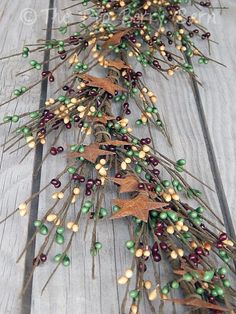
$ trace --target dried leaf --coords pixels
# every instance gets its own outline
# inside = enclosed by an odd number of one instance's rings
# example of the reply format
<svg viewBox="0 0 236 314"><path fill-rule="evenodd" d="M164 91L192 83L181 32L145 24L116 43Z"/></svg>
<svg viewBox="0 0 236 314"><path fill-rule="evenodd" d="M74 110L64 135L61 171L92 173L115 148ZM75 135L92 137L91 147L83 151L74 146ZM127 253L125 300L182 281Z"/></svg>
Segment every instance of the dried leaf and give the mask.
<svg viewBox="0 0 236 314"><path fill-rule="evenodd" d="M78 76L84 80L86 85L89 86L101 88L111 94L114 95L116 91L126 91L126 89L119 85L114 83L108 78L101 78L95 77L91 75L87 74L78 74Z"/></svg>
<svg viewBox="0 0 236 314"><path fill-rule="evenodd" d="M188 306L192 306L197 308L212 309L222 311L227 311L229 310L225 308L215 304L209 303L197 297L187 297L189 298L181 299L174 299L176 298L170 299L165 299L165 301L170 301L179 304Z"/></svg>
<svg viewBox="0 0 236 314"><path fill-rule="evenodd" d="M129 192L133 192L138 190L138 186L139 182L135 176L133 175L128 175L124 178L108 178L115 183L119 184L119 192L122 193Z"/></svg>
<svg viewBox="0 0 236 314"><path fill-rule="evenodd" d="M107 49L110 45L117 45L121 42L121 38L126 35L129 31L131 29L126 29L122 31L116 32L113 36L106 40L104 44L103 45L103 49Z"/></svg>
<svg viewBox="0 0 236 314"><path fill-rule="evenodd" d="M102 145L107 145L118 146L122 146L127 145L131 146L134 144L125 141L113 140L108 140L108 141L100 143Z"/></svg>
<svg viewBox="0 0 236 314"><path fill-rule="evenodd" d="M112 215L112 219L116 218L120 218L130 216L134 216L142 220L143 221L147 222L149 214L149 211L152 210L158 209L164 207L168 205L167 203L156 202L151 200L148 196L143 194L139 194L139 195L132 199L127 200L119 199L115 199L112 201L114 205L120 206L120 210Z"/></svg>
<svg viewBox="0 0 236 314"><path fill-rule="evenodd" d="M124 69L128 69L131 67L127 65L122 61L123 60L117 59L115 60L106 60L106 63L108 67L113 67L119 70Z"/></svg>
<svg viewBox="0 0 236 314"><path fill-rule="evenodd" d="M101 156L113 155L115 153L109 151L100 149L99 146L102 145L97 143L93 143L85 147L84 153L76 152L68 154L70 158L71 157L75 158L78 157L82 157L89 161L93 163L95 163L98 157Z"/></svg>

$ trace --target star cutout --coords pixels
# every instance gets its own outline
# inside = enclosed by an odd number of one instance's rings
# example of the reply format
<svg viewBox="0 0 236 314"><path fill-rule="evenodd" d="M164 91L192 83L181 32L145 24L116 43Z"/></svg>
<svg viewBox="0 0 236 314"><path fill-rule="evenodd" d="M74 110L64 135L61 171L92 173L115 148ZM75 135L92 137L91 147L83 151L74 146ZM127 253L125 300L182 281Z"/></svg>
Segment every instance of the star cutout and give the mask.
<svg viewBox="0 0 236 314"><path fill-rule="evenodd" d="M116 91L127 91L126 89L119 85L114 83L108 78L103 78L95 77L91 75L87 74L78 74L78 76L84 80L86 85L86 86L90 86L94 87L101 88L114 96Z"/></svg>
<svg viewBox="0 0 236 314"><path fill-rule="evenodd" d="M104 44L103 45L103 49L107 49L110 45L118 45L121 41L122 37L126 35L130 30L129 28L125 28L127 29L118 32L113 35L113 36L106 40Z"/></svg>
<svg viewBox="0 0 236 314"><path fill-rule="evenodd" d="M130 67L121 60L120 59L116 59L114 60L106 60L106 65L109 67L113 67L119 70L124 69L129 69Z"/></svg>
<svg viewBox="0 0 236 314"><path fill-rule="evenodd" d="M88 116L88 119L95 122L99 122L103 124L107 124L108 121L115 120L115 117L110 116L106 115L101 116L103 117L98 117Z"/></svg>
<svg viewBox="0 0 236 314"><path fill-rule="evenodd" d="M130 216L134 216L145 222L147 222L148 221L149 211L152 210L158 209L164 207L168 205L168 203L164 203L152 201L148 196L143 194L139 194L139 195L132 199L127 200L119 199L115 199L112 201L114 205L117 205L120 209L119 211L114 213L111 217L112 219L125 217Z"/></svg>
<svg viewBox="0 0 236 314"><path fill-rule="evenodd" d="M110 180L119 185L119 192L122 193L129 192L133 192L138 190L139 181L138 180L135 176L131 175L128 175L124 178L109 178Z"/></svg>
<svg viewBox="0 0 236 314"><path fill-rule="evenodd" d="M102 145L97 143L93 143L87 146L86 145L84 152L80 153L81 152L70 153L69 156L72 157L76 158L77 157L82 157L89 161L93 163L95 163L98 157L101 156L114 155L114 152L112 152L105 150L100 149L99 146Z"/></svg>

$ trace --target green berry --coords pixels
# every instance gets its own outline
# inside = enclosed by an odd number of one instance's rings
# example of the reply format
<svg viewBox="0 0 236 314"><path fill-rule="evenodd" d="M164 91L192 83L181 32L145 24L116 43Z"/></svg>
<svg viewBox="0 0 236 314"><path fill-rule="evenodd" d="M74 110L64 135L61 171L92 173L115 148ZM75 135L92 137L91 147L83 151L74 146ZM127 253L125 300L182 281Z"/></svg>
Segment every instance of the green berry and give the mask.
<svg viewBox="0 0 236 314"><path fill-rule="evenodd" d="M215 290L217 289L213 289L212 291L211 289L211 293L213 297L217 297L218 295L217 291Z"/></svg>
<svg viewBox="0 0 236 314"><path fill-rule="evenodd" d="M186 160L184 159L180 159L177 161L177 165L181 167L185 165L186 164Z"/></svg>
<svg viewBox="0 0 236 314"><path fill-rule="evenodd" d="M62 264L63 262L63 265L67 267L68 266L70 265L70 258L66 255L63 259Z"/></svg>
<svg viewBox="0 0 236 314"><path fill-rule="evenodd" d="M175 180L172 181L172 185L175 187L177 187L179 185L179 181L175 179Z"/></svg>
<svg viewBox="0 0 236 314"><path fill-rule="evenodd" d="M203 278L204 281L209 282L213 279L215 273L212 269L211 271L206 271Z"/></svg>
<svg viewBox="0 0 236 314"><path fill-rule="evenodd" d="M162 186L159 184L157 184L155 188L156 193L158 193L162 191Z"/></svg>
<svg viewBox="0 0 236 314"><path fill-rule="evenodd" d="M204 293L204 289L199 287L200 288L197 288L196 292L198 292L196 293L200 295Z"/></svg>
<svg viewBox="0 0 236 314"><path fill-rule="evenodd" d="M196 208L196 211L200 214L202 214L204 212L205 208L200 206L201 207Z"/></svg>
<svg viewBox="0 0 236 314"><path fill-rule="evenodd" d="M168 180L163 180L162 183L164 187L169 187L170 185L170 181Z"/></svg>
<svg viewBox="0 0 236 314"><path fill-rule="evenodd" d="M223 296L224 294L224 290L219 286L215 285L215 290L218 296Z"/></svg>
<svg viewBox="0 0 236 314"><path fill-rule="evenodd" d="M93 204L92 203L92 202L88 200L84 202L84 206L88 208L91 208Z"/></svg>
<svg viewBox="0 0 236 314"><path fill-rule="evenodd" d="M169 293L169 289L168 286L166 286L161 289L161 293L165 295Z"/></svg>
<svg viewBox="0 0 236 314"><path fill-rule="evenodd" d="M139 293L139 291L137 290L132 290L129 292L129 296L134 299L138 297Z"/></svg>
<svg viewBox="0 0 236 314"><path fill-rule="evenodd" d="M183 172L183 168L179 166L175 166L175 169L179 172Z"/></svg>
<svg viewBox="0 0 236 314"><path fill-rule="evenodd" d="M74 144L75 145L71 145L70 149L72 152L76 152L78 149L78 145Z"/></svg>
<svg viewBox="0 0 236 314"><path fill-rule="evenodd" d="M198 213L195 211L190 211L189 214L189 216L193 219L197 218L198 217Z"/></svg>
<svg viewBox="0 0 236 314"><path fill-rule="evenodd" d="M160 214L160 218L164 220L165 219L166 219L168 215L167 214L166 212L161 212Z"/></svg>
<svg viewBox="0 0 236 314"><path fill-rule="evenodd" d="M30 112L30 117L33 119L37 118L39 115L39 113L37 112L32 112L31 114Z"/></svg>
<svg viewBox="0 0 236 314"><path fill-rule="evenodd" d="M226 263L228 263L230 259L230 258L227 254L223 257L223 261Z"/></svg>
<svg viewBox="0 0 236 314"><path fill-rule="evenodd" d="M95 243L95 247L98 251L99 250L102 248L102 243L98 242Z"/></svg>
<svg viewBox="0 0 236 314"><path fill-rule="evenodd" d="M129 239L126 243L126 247L129 249L133 248L135 245L134 241L130 240Z"/></svg>
<svg viewBox="0 0 236 314"><path fill-rule="evenodd" d="M66 99L66 97L64 96L59 96L58 99L60 102L64 102Z"/></svg>
<svg viewBox="0 0 236 314"><path fill-rule="evenodd" d="M132 254L136 253L135 252L135 247L134 247L130 249L129 248L129 252Z"/></svg>
<svg viewBox="0 0 236 314"><path fill-rule="evenodd" d="M101 218L102 218L108 215L108 210L105 208L101 208L99 214Z"/></svg>
<svg viewBox="0 0 236 314"><path fill-rule="evenodd" d="M22 88L21 86L21 92L24 93L27 91L27 87L23 86Z"/></svg>
<svg viewBox="0 0 236 314"><path fill-rule="evenodd" d="M24 47L23 50L23 52L28 53L29 52L29 48L28 47Z"/></svg>
<svg viewBox="0 0 236 314"><path fill-rule="evenodd" d="M4 122L6 123L11 121L12 119L12 117L10 116L5 116L3 119Z"/></svg>
<svg viewBox="0 0 236 314"><path fill-rule="evenodd" d="M226 275L227 273L227 268L225 267L221 267L220 269L219 267L218 273L221 275Z"/></svg>
<svg viewBox="0 0 236 314"><path fill-rule="evenodd" d="M58 234L57 232L55 239L56 243L61 245L62 244L64 243L64 236L62 234Z"/></svg>
<svg viewBox="0 0 236 314"><path fill-rule="evenodd" d="M80 153L84 153L85 149L86 148L82 145L80 145L79 150Z"/></svg>
<svg viewBox="0 0 236 314"><path fill-rule="evenodd" d="M35 66L35 67L37 70L41 70L42 66L41 64L37 63Z"/></svg>
<svg viewBox="0 0 236 314"><path fill-rule="evenodd" d="M55 262L59 262L61 259L62 254L56 254L58 255L54 256L54 260Z"/></svg>
<svg viewBox="0 0 236 314"><path fill-rule="evenodd" d="M226 252L223 250L219 250L219 254L222 258L226 256Z"/></svg>
<svg viewBox="0 0 236 314"><path fill-rule="evenodd" d="M12 118L12 122L16 123L17 122L19 121L20 117L17 115L13 115Z"/></svg>
<svg viewBox="0 0 236 314"><path fill-rule="evenodd" d="M231 285L230 281L226 279L224 279L223 282L224 287L229 288Z"/></svg>
<svg viewBox="0 0 236 314"><path fill-rule="evenodd" d="M41 235L47 235L48 233L48 229L46 225L43 225L41 226L39 231Z"/></svg>
<svg viewBox="0 0 236 314"><path fill-rule="evenodd" d="M15 97L16 96L20 96L21 95L21 91L18 89L17 88L14 92Z"/></svg>
<svg viewBox="0 0 236 314"><path fill-rule="evenodd" d="M178 281L172 281L171 286L171 288L176 289L178 289L180 285Z"/></svg>
<svg viewBox="0 0 236 314"><path fill-rule="evenodd" d="M183 278L184 280L189 282L190 281L194 278L193 277L190 273L185 273L183 276Z"/></svg>
<svg viewBox="0 0 236 314"><path fill-rule="evenodd" d="M76 168L74 167L69 167L67 171L69 172L67 173L74 174L76 172Z"/></svg>
<svg viewBox="0 0 236 314"><path fill-rule="evenodd" d="M23 133L27 135L27 133L28 135L31 131L29 127L24 127L22 131Z"/></svg>
<svg viewBox="0 0 236 314"><path fill-rule="evenodd" d="M35 60L31 60L30 63L30 65L34 67L35 65L36 67L37 61Z"/></svg>
<svg viewBox="0 0 236 314"><path fill-rule="evenodd" d="M116 205L115 205L113 206L112 207L112 211L115 212L119 211L120 208Z"/></svg>
<svg viewBox="0 0 236 314"><path fill-rule="evenodd" d="M138 165L136 165L135 167L135 171L138 175L139 174L142 172L142 167Z"/></svg>
<svg viewBox="0 0 236 314"><path fill-rule="evenodd" d="M65 230L65 228L61 226L57 228L56 232L59 234L64 234Z"/></svg>
<svg viewBox="0 0 236 314"><path fill-rule="evenodd" d="M184 232L183 235L184 238L187 239L192 238L192 234L189 232Z"/></svg>
<svg viewBox="0 0 236 314"><path fill-rule="evenodd" d="M81 210L83 214L87 214L88 213L90 208L83 206L81 209Z"/></svg>
<svg viewBox="0 0 236 314"><path fill-rule="evenodd" d="M158 217L158 212L154 210L150 211L150 213L151 217L156 218L154 217Z"/></svg>
<svg viewBox="0 0 236 314"><path fill-rule="evenodd" d="M42 222L40 220L36 220L35 222L34 220L34 226L37 227L41 227L42 226Z"/></svg>
<svg viewBox="0 0 236 314"><path fill-rule="evenodd" d="M167 214L170 218L171 220L175 222L179 220L178 219L176 212L172 211L168 211Z"/></svg>

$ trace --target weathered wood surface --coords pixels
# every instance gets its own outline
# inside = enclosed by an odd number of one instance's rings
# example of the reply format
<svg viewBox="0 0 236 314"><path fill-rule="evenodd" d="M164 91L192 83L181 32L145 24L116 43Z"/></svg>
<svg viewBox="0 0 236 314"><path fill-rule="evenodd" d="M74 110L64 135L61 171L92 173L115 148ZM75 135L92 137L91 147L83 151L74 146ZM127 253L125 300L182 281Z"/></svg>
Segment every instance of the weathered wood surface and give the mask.
<svg viewBox="0 0 236 314"><path fill-rule="evenodd" d="M24 276L24 266L25 262L24 258L16 265L16 260L24 246L27 237L28 221L28 217L21 219L17 214L13 218L1 225L0 232L0 276L1 280L0 289L0 313L20 313L21 306L20 293ZM24 12L24 8L31 8L37 12L48 6L48 0L36 1L25 0L24 2L12 3L6 0L0 1L0 30L1 40L0 55L3 56L18 52L26 42L32 42L32 38L43 36L42 27L44 19L39 18L37 23L32 26L29 26L22 23L21 16ZM1 169L0 182L0 196L1 219L15 209L19 203L28 197L31 189L34 158L34 154L30 154L22 163L16 166L16 162L21 159L26 149L13 154L3 153L4 147L0 147L0 165ZM17 58L0 63L1 90L0 101L1 103L12 96L12 91L19 86L29 85L33 78L27 73L16 79L16 74L22 70L22 63ZM21 113L27 110L33 110L38 108L39 104L40 85L29 95L25 95L21 100L13 102L6 106L0 108L1 121L4 115L12 115L16 112ZM1 127L0 136L0 144L3 144L6 139L9 138L11 132L15 129L16 125L6 126L8 127ZM23 66L28 67L26 60Z"/></svg>
<svg viewBox="0 0 236 314"><path fill-rule="evenodd" d="M211 63L205 70L205 67L199 67L197 72L199 75L203 84L203 88L199 88L203 112L205 116L212 146L216 160L217 165L220 176L216 175L216 180L220 186L223 182L223 188L221 192L221 198L223 198L222 207L225 210L229 209L234 227L236 224L236 217L234 207L236 160L236 115L235 102L236 98L235 91L235 76L236 62L234 54L236 47L236 37L234 34L234 30L236 10L236 5L235 1L231 0L222 2L230 9L225 11L221 15L216 13L213 17L209 19L209 26L215 39L220 45L212 45L212 57L226 65L226 67L218 66Z"/></svg>
<svg viewBox="0 0 236 314"><path fill-rule="evenodd" d="M168 126L168 130L173 141L172 147L168 147L160 134L153 129L152 133L157 149L174 159L185 157L190 171L216 190L222 183L223 189L219 195L213 193L196 181L189 178L190 183L202 190L207 201L218 215L222 217L222 211L230 210L226 218L231 219L236 223L234 212L235 172L236 163L235 126L236 110L234 104L236 97L234 82L236 65L234 55L236 40L234 33L234 19L236 11L236 3L232 0L227 2L230 9L222 15L215 13L215 19L209 19L209 27L221 45L212 47L212 55L227 65L228 69L212 64L206 67L194 65L204 87L192 88L190 79L182 73L167 82L157 75L148 72L146 81L158 95L159 107ZM25 303L21 304L19 294L24 278L25 259L15 265L16 259L23 247L27 237L28 219L16 216L1 226L0 231L1 238L0 247L0 274L1 278L0 293L0 313L29 313L36 314L47 313L114 314L119 313L119 308L124 292L123 287L117 287L116 279L131 262L130 256L124 249L124 243L128 237L127 227L123 221L113 223L108 220L100 223L98 238L105 246L96 263L96 280L91 280L90 236L83 242L83 232L74 243L72 251L72 265L67 269L61 266L41 297L41 290L49 274L54 269L54 264L50 263L43 269L37 269L33 279L33 284L24 299ZM2 40L1 55L6 55L9 51L21 49L22 43L32 41L37 38L45 38L45 33L41 29L46 28L47 14L44 10L54 1L45 0L35 3L29 0L18 4L11 4L5 0L0 2L0 31ZM15 161L20 152L12 155L3 154L1 147L0 205L2 218L28 196L31 189L31 176L34 166L34 154L29 155L21 164L16 166ZM1 101L9 96L15 81L15 73L23 68L17 59L10 62L1 63ZM6 107L0 108L1 117L15 112L17 105L17 112L39 106L40 86L29 95ZM61 171L66 164L66 159L59 164L57 159L50 158L43 166L41 174L42 187L54 173L57 167ZM25 25L18 17L25 8L36 9L38 20L32 25ZM50 196L45 191L39 201L39 215L44 212L46 201ZM17 80L16 86L27 84L32 76L25 74L23 78ZM13 126L9 129L1 127L1 144L12 130ZM54 4L57 12L69 2L64 0ZM54 25L59 25L64 15L55 15ZM150 310L147 304L142 313L149 314ZM136 134L143 135L143 129L137 129ZM65 144L67 139L65 135L59 144ZM40 242L40 237L36 243L36 250ZM220 176L216 173L219 168Z"/></svg>

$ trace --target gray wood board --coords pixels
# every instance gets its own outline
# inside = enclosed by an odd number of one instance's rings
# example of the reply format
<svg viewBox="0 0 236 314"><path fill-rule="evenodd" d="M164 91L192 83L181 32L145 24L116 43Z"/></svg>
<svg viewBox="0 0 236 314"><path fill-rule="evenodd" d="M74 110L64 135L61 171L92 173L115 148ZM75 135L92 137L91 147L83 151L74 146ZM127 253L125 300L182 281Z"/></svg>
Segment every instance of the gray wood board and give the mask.
<svg viewBox="0 0 236 314"><path fill-rule="evenodd" d="M188 77L183 74L178 74L167 82L157 74L154 79L152 72L146 73L145 81L158 96L158 106L168 126L168 130L173 141L172 147L167 147L166 142L156 130L151 131L158 150L174 160L184 157L187 161L187 168L200 179L215 189L219 184L219 177L213 172L219 168L221 182L227 201L232 220L235 222L233 203L235 180L235 121L236 112L234 104L236 97L234 82L236 37L234 33L234 19L236 8L235 1L229 1L230 10L221 15L216 12L215 24L209 26L220 45L212 48L212 55L227 64L227 69L211 64L206 67L195 65L196 70L203 84L203 88L198 87L203 111L199 110L199 101ZM38 268L34 275L32 290L27 295L28 301L23 307L23 313L31 313L35 314L46 313L98 313L102 314L119 313L119 308L124 292L124 287L117 287L117 277L131 264L131 257L123 246L129 236L125 221L114 222L107 220L99 224L98 239L105 244L103 251L96 260L96 280L91 280L90 236L91 225L85 241L83 241L83 231L76 239L71 250L72 265L67 269L61 266L41 297L41 289L55 265L50 262L43 268ZM27 238L27 230L28 218L14 217L2 225L0 230L1 238L0 246L1 250L0 262L2 283L0 287L1 294L0 313L21 313L20 292L24 278L25 261L15 264L16 259L22 249ZM49 6L49 1L44 0L39 3L28 1L23 4L12 5L4 0L0 4L0 22L3 41L1 55L5 55L10 51L14 52L22 48L22 42L34 42L36 38L46 38L42 28L46 28L47 15L44 10ZM21 151L11 155L2 153L1 148L1 219L29 195L31 188L31 176L34 166L34 154L29 155L19 166L14 161L21 156ZM13 61L1 62L1 101L9 97L15 81L17 86L28 84L33 75L27 74L15 80L15 74L24 67L15 58ZM1 116L38 108L39 102L40 86L20 100L0 109ZM193 179L188 178L188 182L203 191L205 199L221 218L225 203L221 201L223 196L212 192ZM67 161L50 158L43 166L41 174L41 184L43 187L54 174L64 168ZM33 8L37 13L38 21L31 26L23 24L19 14L26 8ZM41 195L39 202L39 218L44 212L50 194L46 192ZM61 9L69 2L65 0L55 4L57 14L53 24L58 26L64 15L58 15ZM1 127L1 144L8 137L14 126ZM62 145L73 138L65 133L61 141ZM212 154L209 154L209 139L212 144L210 151L216 159L215 167L212 167ZM144 136L143 128L135 130L138 136ZM39 237L36 243L36 251L43 239ZM148 304L141 313L150 313ZM44 147L44 155L50 146L50 142ZM51 254L57 253L59 248L55 247ZM13 21L8 28L6 33L6 25ZM106 203L109 208L110 202L107 198ZM206 135L205 126L209 132Z"/></svg>

